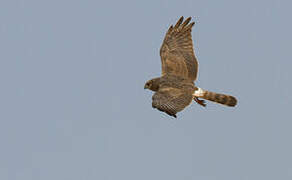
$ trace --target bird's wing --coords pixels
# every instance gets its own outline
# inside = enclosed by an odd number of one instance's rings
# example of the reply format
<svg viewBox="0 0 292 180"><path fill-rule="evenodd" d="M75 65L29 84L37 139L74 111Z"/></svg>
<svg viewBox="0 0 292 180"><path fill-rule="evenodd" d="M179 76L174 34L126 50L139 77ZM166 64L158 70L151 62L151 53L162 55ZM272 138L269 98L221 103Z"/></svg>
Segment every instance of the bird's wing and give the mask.
<svg viewBox="0 0 292 180"><path fill-rule="evenodd" d="M176 113L180 111L181 111L192 102L192 93L184 90L184 89L175 88L169 87L163 87L165 88L160 88L152 97L152 107L164 112L172 116L176 117Z"/></svg>
<svg viewBox="0 0 292 180"><path fill-rule="evenodd" d="M171 25L166 34L162 45L160 49L160 53L162 66L162 75L170 74L183 77L189 79L193 81L196 80L198 68L198 63L194 53L192 39L191 34L192 28L195 23L193 22L189 23L192 17L187 18L183 23L183 17L181 17L173 28Z"/></svg>

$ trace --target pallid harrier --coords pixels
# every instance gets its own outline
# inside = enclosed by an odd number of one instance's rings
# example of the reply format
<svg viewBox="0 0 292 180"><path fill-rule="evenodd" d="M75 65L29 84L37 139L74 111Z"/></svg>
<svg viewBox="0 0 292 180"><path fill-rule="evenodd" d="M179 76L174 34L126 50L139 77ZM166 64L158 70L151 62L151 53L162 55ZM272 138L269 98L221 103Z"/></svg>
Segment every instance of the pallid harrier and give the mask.
<svg viewBox="0 0 292 180"><path fill-rule="evenodd" d="M176 117L176 113L181 111L192 102L193 98L199 105L206 106L205 101L198 98L201 98L218 103L228 106L235 106L237 102L235 97L228 95L207 91L195 86L194 82L197 77L198 67L198 63L193 50L193 46L191 34L192 28L195 23L194 22L188 23L191 21L191 17L187 18L183 23L183 17L181 17L173 28L172 24L166 34L162 45L160 49L160 53L162 66L162 76L157 78L152 79L146 82L144 89L149 89L155 92L152 98L152 107L164 112L171 116Z"/></svg>

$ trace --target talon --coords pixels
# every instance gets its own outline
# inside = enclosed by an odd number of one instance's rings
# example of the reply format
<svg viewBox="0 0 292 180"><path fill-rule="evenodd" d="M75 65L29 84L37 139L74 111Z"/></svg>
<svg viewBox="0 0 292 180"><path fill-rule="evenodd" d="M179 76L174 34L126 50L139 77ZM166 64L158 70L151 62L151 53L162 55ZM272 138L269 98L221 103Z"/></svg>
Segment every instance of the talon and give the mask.
<svg viewBox="0 0 292 180"><path fill-rule="evenodd" d="M204 107L206 106L206 104L204 100L201 100L196 97L194 97L194 100L199 104Z"/></svg>

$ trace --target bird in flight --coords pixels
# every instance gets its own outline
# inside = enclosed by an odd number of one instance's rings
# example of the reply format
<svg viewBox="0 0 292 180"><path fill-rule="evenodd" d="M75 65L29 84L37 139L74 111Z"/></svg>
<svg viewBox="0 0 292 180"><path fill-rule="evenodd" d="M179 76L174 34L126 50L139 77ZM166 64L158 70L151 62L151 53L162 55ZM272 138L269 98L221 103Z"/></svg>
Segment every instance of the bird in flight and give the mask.
<svg viewBox="0 0 292 180"><path fill-rule="evenodd" d="M176 117L176 113L181 111L192 102L192 100L205 107L206 105L205 101L200 99L212 101L220 104L233 107L237 104L236 98L232 96L208 91L195 86L194 81L196 80L198 71L198 63L194 53L191 32L195 23L191 22L191 16L184 21L184 17L181 17L174 26L170 26L166 34L160 50L160 54L162 67L162 76L150 80L145 83L144 89L148 89L155 92L152 98L152 107L164 112L171 116Z"/></svg>

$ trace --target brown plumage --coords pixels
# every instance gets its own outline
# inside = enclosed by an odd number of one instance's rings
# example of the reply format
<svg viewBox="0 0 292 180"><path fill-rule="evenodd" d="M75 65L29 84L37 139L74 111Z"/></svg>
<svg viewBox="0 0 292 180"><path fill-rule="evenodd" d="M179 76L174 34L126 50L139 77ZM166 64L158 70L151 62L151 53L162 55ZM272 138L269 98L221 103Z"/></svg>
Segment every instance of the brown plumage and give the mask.
<svg viewBox="0 0 292 180"><path fill-rule="evenodd" d="M171 25L166 34L162 45L160 49L160 53L162 66L162 76L157 78L152 79L146 82L144 88L149 89L155 92L152 98L152 107L164 112L172 116L176 117L176 113L182 110L191 103L193 99L199 104L206 107L205 101L197 98L201 98L222 104L228 106L236 106L237 100L232 96L210 92L197 87L193 84L196 79L198 71L198 63L193 50L193 46L191 34L192 28L195 23L191 22L191 16L184 21L182 16L174 26Z"/></svg>

